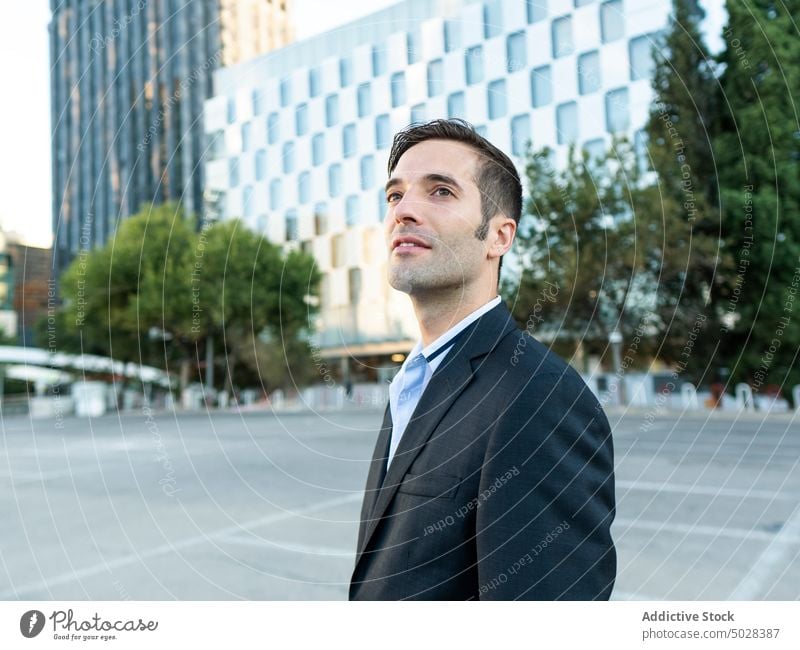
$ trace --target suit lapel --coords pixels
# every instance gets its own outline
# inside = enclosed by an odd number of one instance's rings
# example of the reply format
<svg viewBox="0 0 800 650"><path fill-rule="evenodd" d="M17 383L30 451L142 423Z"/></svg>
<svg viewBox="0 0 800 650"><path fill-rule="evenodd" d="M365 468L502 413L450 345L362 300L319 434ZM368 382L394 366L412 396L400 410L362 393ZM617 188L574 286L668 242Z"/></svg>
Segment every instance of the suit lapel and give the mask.
<svg viewBox="0 0 800 650"><path fill-rule="evenodd" d="M386 464L390 443L392 428L391 408L387 404L382 425L373 454L366 483L365 494L361 512L361 523L359 527L359 536L357 547L359 555L362 550L367 525L371 517L379 491L386 475Z"/></svg>
<svg viewBox="0 0 800 650"><path fill-rule="evenodd" d="M357 563L407 471L444 416L472 379L473 371L471 360L488 352L510 331L516 330L516 326L503 302L469 326L470 330L454 345L432 377L415 410L402 437L379 491L371 495L374 505L365 521L363 516L360 530ZM391 418L387 415L384 419L384 427L381 432L381 437L385 434L386 417L390 418L389 435L391 431ZM389 444L380 459L384 467ZM372 476L376 459L373 457L373 465L369 471ZM368 477L367 491L371 485Z"/></svg>

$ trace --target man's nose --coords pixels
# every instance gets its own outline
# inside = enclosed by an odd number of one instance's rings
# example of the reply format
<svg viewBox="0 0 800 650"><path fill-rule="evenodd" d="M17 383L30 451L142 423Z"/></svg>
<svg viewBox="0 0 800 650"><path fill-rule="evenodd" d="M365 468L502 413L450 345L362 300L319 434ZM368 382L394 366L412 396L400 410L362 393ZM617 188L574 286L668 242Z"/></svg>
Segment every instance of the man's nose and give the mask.
<svg viewBox="0 0 800 650"><path fill-rule="evenodd" d="M401 223L411 222L418 223L421 221L421 202L417 196L416 199L411 192L407 192L400 200L395 203L394 208L394 217L396 222Z"/></svg>

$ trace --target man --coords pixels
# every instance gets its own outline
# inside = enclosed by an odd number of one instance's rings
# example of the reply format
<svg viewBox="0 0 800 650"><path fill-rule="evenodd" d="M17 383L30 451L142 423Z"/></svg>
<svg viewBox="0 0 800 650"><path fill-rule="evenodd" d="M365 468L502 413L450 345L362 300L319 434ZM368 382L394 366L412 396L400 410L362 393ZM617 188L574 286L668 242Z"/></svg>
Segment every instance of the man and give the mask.
<svg viewBox="0 0 800 650"><path fill-rule="evenodd" d="M361 515L356 562L350 587L350 600L460 599L609 599L616 573L616 556L610 533L615 508L612 441L608 423L596 399L577 374L566 363L517 327L497 293L501 258L512 245L521 212L522 196L519 175L509 158L460 120L439 120L409 127L396 135L389 158L385 225L390 285L409 294L422 335L390 386L390 399L370 467Z"/></svg>

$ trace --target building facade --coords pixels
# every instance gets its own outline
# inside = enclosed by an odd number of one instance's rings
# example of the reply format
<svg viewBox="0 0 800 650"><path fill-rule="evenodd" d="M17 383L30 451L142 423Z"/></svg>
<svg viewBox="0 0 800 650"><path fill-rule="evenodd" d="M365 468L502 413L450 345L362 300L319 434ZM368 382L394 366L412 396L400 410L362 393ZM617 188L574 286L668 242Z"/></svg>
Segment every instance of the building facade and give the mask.
<svg viewBox="0 0 800 650"><path fill-rule="evenodd" d="M136 212L144 202L181 201L189 214L202 209L204 140L201 115L204 101L212 95L212 73L223 64L236 64L248 57L288 43L290 35L285 0L112 0L51 0L50 47L51 56L52 212L56 270L59 274L80 251L105 242L120 220ZM247 17L236 12L239 4Z"/></svg>
<svg viewBox="0 0 800 650"><path fill-rule="evenodd" d="M419 333L406 296L387 287L386 256L381 223L385 210L386 161L393 134L410 123L441 117L464 117L521 165L529 142L537 149L548 145L556 151L556 163L564 163L570 143L598 154L607 147L613 134L625 134L640 147L644 144L642 129L652 100L653 43L668 22L671 0L534 0L408 0L350 24L245 63L215 72L215 96L206 102L205 127L210 144L206 164L208 210L222 218L238 217L276 242L300 247L314 255L323 273L321 308L316 334L321 356L347 364L357 380L381 379L412 346Z"/></svg>

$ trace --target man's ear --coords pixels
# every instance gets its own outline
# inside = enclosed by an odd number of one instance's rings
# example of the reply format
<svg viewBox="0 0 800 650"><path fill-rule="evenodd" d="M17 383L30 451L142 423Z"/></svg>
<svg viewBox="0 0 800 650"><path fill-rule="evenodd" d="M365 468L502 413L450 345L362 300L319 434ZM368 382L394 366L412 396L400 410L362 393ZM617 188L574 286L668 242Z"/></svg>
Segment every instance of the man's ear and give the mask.
<svg viewBox="0 0 800 650"><path fill-rule="evenodd" d="M490 242L489 249L487 253L488 258L491 259L502 257L511 247L517 230L517 225L514 220L501 214L497 214L490 222L489 236Z"/></svg>

